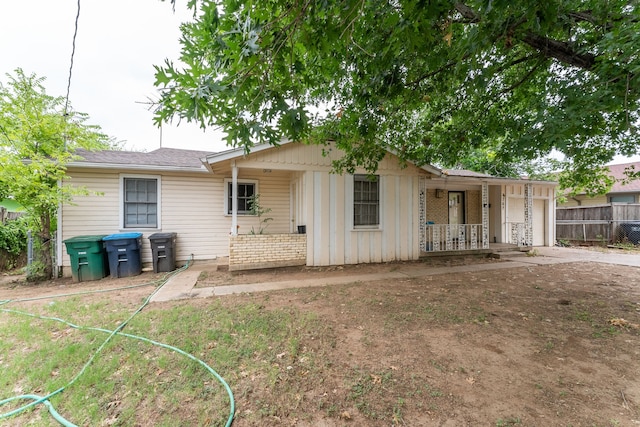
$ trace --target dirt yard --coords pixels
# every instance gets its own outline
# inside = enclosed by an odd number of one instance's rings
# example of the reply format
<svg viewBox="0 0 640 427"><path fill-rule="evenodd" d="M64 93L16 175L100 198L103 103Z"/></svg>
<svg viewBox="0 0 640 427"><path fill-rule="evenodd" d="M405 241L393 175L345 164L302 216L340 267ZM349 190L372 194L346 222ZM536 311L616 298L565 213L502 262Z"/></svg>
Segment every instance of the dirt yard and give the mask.
<svg viewBox="0 0 640 427"><path fill-rule="evenodd" d="M236 426L390 426L640 426L640 272L639 268L592 263L572 263L428 276L417 279L372 282L220 297L224 307L254 302L271 311L284 307L315 313L324 325L323 336L299 336L301 349L324 357L321 377L307 377L303 358L282 354L283 375L275 389L264 387L259 378L234 373L228 374L236 399ZM393 264L338 269L277 271L241 274L209 270L200 276L199 286L206 286L254 282L258 279L284 280L322 274L368 273L393 269ZM82 284L60 281L34 287L8 282L0 285L0 299L59 293L114 285L107 280ZM112 298L137 301L149 288L118 291ZM212 300L195 299L155 305L165 307L188 304L206 308ZM482 259L430 261L451 264L499 262ZM159 277L147 273L128 282L141 283ZM301 389L305 392L287 397L289 389Z"/></svg>

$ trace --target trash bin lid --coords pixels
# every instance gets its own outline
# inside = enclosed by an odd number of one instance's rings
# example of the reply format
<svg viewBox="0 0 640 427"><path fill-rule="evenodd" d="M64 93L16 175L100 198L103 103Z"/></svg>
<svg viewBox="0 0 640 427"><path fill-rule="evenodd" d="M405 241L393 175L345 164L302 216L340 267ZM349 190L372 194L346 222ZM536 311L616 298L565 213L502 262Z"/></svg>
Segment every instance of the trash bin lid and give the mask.
<svg viewBox="0 0 640 427"><path fill-rule="evenodd" d="M131 232L127 233L117 233L106 236L102 239L106 241L111 240L132 239L136 239L142 236L142 233L138 232Z"/></svg>
<svg viewBox="0 0 640 427"><path fill-rule="evenodd" d="M160 233L155 233L149 236L148 238L149 240L158 239L171 239L175 237L176 237L177 233L175 232L162 232Z"/></svg>
<svg viewBox="0 0 640 427"><path fill-rule="evenodd" d="M72 237L63 241L65 243L87 242L96 242L101 241L108 235L80 235L82 236L78 236Z"/></svg>

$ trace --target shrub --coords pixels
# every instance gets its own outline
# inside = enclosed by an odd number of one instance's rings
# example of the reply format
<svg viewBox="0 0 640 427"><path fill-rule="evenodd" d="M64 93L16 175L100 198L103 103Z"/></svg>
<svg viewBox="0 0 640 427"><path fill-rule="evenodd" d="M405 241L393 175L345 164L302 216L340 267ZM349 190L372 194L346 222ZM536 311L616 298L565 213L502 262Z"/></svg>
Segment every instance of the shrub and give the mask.
<svg viewBox="0 0 640 427"><path fill-rule="evenodd" d="M11 269L17 267L19 258L24 258L27 248L28 217L21 217L14 220L8 221L4 224L0 224L0 253L4 253L4 256L0 256L3 261L0 265L0 269Z"/></svg>

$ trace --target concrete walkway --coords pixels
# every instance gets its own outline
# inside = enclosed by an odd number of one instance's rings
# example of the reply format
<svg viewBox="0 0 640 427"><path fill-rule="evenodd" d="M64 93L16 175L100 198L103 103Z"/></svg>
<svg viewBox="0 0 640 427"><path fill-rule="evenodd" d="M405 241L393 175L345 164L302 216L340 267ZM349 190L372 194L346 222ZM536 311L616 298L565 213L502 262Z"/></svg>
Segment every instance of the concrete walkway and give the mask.
<svg viewBox="0 0 640 427"><path fill-rule="evenodd" d="M209 263L200 264L196 263L188 269L172 277L152 299L152 302L159 302L182 299L217 296L243 293L309 287L317 287L378 280L388 280L409 279L434 275L504 269L523 267L534 265L545 265L578 262L597 262L640 267L640 254L608 253L578 249L553 247L536 248L538 256L529 256L506 259L506 262L468 265L451 267L426 267L417 263L404 265L392 272L316 278L312 278L301 281L296 280L211 287L195 288L198 277L202 271L212 267Z"/></svg>

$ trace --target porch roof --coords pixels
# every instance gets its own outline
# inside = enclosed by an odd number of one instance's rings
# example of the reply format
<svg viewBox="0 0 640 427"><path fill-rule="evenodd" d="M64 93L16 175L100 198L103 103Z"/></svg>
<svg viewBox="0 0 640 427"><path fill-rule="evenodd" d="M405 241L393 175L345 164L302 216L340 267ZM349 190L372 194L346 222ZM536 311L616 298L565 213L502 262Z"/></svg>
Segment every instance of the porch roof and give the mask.
<svg viewBox="0 0 640 427"><path fill-rule="evenodd" d="M442 169L442 177L432 179L437 182L447 181L461 183L467 183L472 182L478 184L481 182L486 182L490 184L519 184L526 183L550 185L557 186L557 181L532 180L524 177L498 177L483 173L461 169Z"/></svg>

